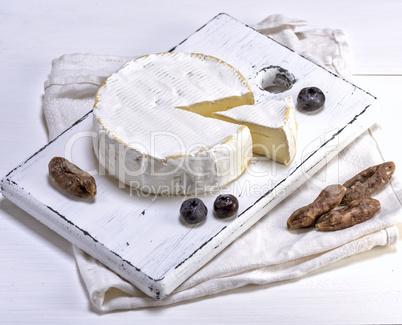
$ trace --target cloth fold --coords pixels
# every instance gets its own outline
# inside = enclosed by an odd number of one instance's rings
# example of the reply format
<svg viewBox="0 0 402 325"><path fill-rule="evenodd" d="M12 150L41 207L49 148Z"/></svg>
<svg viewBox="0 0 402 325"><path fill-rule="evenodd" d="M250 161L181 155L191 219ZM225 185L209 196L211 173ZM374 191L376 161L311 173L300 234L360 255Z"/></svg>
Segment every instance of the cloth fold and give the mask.
<svg viewBox="0 0 402 325"><path fill-rule="evenodd" d="M89 293L90 300L99 311L107 311L167 305L215 294L250 284L265 284L297 278L321 267L380 245L395 245L398 240L398 230L396 224L402 221L401 207L402 191L398 182L394 182L375 196L383 204L380 213L370 220L345 230L328 233L319 232L314 229L303 229L289 232L286 228L286 220L295 209L311 202L326 185L343 182L361 170L384 161L381 151L383 143L379 143L377 135L381 133L381 127L376 125L362 135L314 175L306 175L307 179L305 183L229 246L176 289L172 294L162 300L153 300L139 290L78 248L74 247L75 256L80 273ZM93 108L95 93L104 79L132 58L89 54L67 54L53 61L51 73L45 84L43 107L49 131L49 138L52 139ZM253 27L301 54L347 79L352 79L349 67L349 48L342 31L329 29L296 31L298 28L307 26L307 21L292 19L282 15L271 15Z"/></svg>

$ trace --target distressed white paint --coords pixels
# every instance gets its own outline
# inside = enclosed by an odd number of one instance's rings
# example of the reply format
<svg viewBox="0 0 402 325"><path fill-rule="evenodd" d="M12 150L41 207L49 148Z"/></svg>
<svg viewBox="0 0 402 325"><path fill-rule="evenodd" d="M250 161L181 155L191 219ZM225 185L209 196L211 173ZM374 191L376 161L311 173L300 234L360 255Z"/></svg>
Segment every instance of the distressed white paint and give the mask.
<svg viewBox="0 0 402 325"><path fill-rule="evenodd" d="M127 188L119 188L117 181L105 175L99 175L98 164L91 148L91 114L17 168L2 181L3 194L45 224L107 265L153 298L162 298L250 227L285 197L297 188L305 178L299 177L304 173L312 174L365 129L371 122L370 113L373 109L374 98L360 89L301 57L226 15L220 15L175 48L176 51L199 52L215 56L233 65L247 77L258 100L290 95L295 97L300 89L308 85L319 86L327 95L327 101L324 109L314 114L296 111L299 128L297 153L293 162L286 167L258 157L241 178L224 189L240 197L240 214L238 218L230 221L218 220L212 216L211 209L206 222L200 226L189 227L180 222L178 210L184 197L158 197L139 195ZM72 161L84 169L94 171L98 187L98 196L91 202L75 198L58 190L49 181L47 174L47 163L54 155L66 156L66 150L72 148ZM272 65L287 69L295 76L296 82L291 89L279 95L273 95L258 88L255 77L260 70ZM210 208L217 193L202 198ZM246 191L250 186L261 189L260 193Z"/></svg>

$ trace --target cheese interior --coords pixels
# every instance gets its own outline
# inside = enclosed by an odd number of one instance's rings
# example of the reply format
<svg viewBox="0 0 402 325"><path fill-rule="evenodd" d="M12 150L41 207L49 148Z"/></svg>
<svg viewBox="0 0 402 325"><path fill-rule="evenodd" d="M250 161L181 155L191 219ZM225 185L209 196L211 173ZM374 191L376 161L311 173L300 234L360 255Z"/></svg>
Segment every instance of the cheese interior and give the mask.
<svg viewBox="0 0 402 325"><path fill-rule="evenodd" d="M253 105L245 105L233 108L226 111L213 113L214 117L233 123L237 123L248 126L251 132L253 143L253 152L266 156L280 163L287 165L291 162L295 155L296 151L297 127L294 104L291 96L282 99L262 101Z"/></svg>

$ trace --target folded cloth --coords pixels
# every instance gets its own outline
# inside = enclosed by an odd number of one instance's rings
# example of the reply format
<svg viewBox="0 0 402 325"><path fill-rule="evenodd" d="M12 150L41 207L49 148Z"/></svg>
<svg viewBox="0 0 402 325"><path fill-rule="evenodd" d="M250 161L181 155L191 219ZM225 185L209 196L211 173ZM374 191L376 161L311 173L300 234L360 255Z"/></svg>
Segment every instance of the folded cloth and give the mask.
<svg viewBox="0 0 402 325"><path fill-rule="evenodd" d="M395 245L398 239L398 230L396 224L401 222L402 189L396 179L382 191L374 196L382 203L382 210L373 218L361 224L340 231L325 233L312 229L305 229L290 231L286 230L286 220L295 209L311 202L325 186L345 181L365 168L383 162L384 158L381 151L382 144L377 139L382 130L377 124L367 131L341 152L315 175L304 175L308 178L304 184L216 257L183 283L172 293L163 300L153 300L93 258L78 248L74 247L75 256L80 273L89 293L90 301L101 311L105 311L167 305L219 293L250 284L263 284L292 279L349 256L369 250L377 245ZM103 80L131 58L127 58L86 54L70 54L54 60L51 73L45 84L44 111L48 126L51 140L92 108L95 92ZM349 66L345 57L348 52L348 46L342 31L331 29L295 32L296 27L305 26L306 22L296 19L290 19L281 15L273 15L254 26L262 32L342 76L350 79Z"/></svg>
<svg viewBox="0 0 402 325"><path fill-rule="evenodd" d="M351 72L349 68L351 62L350 48L346 41L344 33L338 29L312 29L295 32L296 27L306 26L308 22L297 19L292 19L280 14L269 16L252 27L269 36L303 56L313 61L342 76L346 79L351 80L352 76Z"/></svg>

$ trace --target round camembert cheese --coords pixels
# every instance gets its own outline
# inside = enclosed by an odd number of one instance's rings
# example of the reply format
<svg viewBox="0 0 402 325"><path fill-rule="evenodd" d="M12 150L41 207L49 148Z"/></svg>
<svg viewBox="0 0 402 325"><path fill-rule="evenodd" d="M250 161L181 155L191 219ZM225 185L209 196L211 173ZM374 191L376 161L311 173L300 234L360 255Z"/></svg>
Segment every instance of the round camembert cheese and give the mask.
<svg viewBox="0 0 402 325"><path fill-rule="evenodd" d="M143 56L128 63L104 81L97 93L94 108L93 130L97 133L94 142L94 149L101 165L121 182L149 193L166 194L194 194L212 190L222 186L238 178L246 168L252 156L252 141L250 130L245 126L227 122L209 117L216 111L222 111L241 105L249 105L254 103L254 97L246 80L236 69L222 61L210 56L176 52L170 52Z"/></svg>

